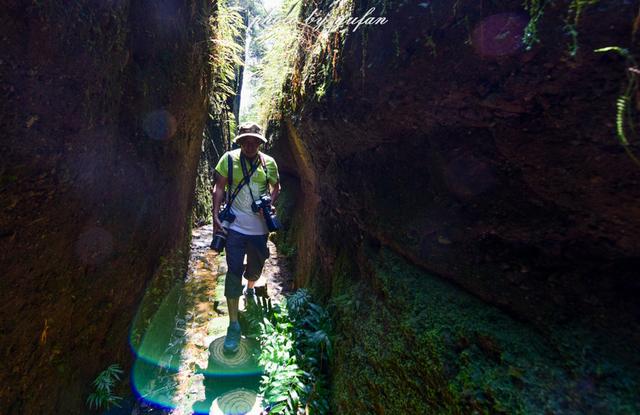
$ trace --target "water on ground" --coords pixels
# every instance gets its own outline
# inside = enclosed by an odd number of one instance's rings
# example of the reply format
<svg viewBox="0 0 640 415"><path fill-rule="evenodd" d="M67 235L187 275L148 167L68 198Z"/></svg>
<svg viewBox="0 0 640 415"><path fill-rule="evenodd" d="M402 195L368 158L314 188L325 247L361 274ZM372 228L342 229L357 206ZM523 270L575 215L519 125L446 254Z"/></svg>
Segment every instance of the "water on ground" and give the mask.
<svg viewBox="0 0 640 415"><path fill-rule="evenodd" d="M226 265L224 254L219 254L208 248L213 234L211 225L193 230L189 268L183 283L173 288L163 300L158 310L150 320L136 350L136 358L133 368L132 383L140 399L134 412L141 414L170 414L175 415L198 414L261 414L262 406L258 393L262 369L258 364L259 345L243 335L239 351L234 355L223 354L222 347L228 324L227 305L223 294ZM268 296L277 303L284 292L291 287L291 278L284 265L284 259L278 254L274 245L269 241L270 256L261 277L255 287L267 287ZM239 305L242 311L246 305L242 298Z"/></svg>

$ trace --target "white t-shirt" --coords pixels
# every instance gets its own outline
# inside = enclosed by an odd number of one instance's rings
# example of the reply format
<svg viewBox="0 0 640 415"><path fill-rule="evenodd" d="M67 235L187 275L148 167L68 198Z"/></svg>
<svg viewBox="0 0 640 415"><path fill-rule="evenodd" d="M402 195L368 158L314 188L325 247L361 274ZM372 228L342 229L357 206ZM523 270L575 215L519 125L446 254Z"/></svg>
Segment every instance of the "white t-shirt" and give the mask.
<svg viewBox="0 0 640 415"><path fill-rule="evenodd" d="M234 230L247 235L263 235L268 233L268 228L261 212L254 213L251 208L252 200L249 188L246 184L240 191L234 201L231 208L231 212L236 215L235 221L231 224L230 229ZM256 199L261 195L258 184L254 182L253 175L250 182L251 191Z"/></svg>

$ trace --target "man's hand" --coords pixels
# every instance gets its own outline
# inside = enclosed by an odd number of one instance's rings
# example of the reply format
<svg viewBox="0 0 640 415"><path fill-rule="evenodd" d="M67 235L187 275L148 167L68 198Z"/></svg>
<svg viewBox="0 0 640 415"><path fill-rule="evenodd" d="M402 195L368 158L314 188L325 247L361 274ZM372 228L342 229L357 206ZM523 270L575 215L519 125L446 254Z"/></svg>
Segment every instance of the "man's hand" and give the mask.
<svg viewBox="0 0 640 415"><path fill-rule="evenodd" d="M225 234L227 234L227 230L223 227L216 213L213 216L214 220L213 223L213 227L214 233L219 231L220 229Z"/></svg>
<svg viewBox="0 0 640 415"><path fill-rule="evenodd" d="M278 198L281 191L281 187L280 182L276 182L272 187L271 195L271 205L274 212L275 214L275 204Z"/></svg>
<svg viewBox="0 0 640 415"><path fill-rule="evenodd" d="M227 234L227 230L223 228L223 227L218 217L218 213L221 205L224 198L224 189L227 182L227 178L218 174L216 179L214 191L213 212L213 226L214 232L221 230L225 234Z"/></svg>

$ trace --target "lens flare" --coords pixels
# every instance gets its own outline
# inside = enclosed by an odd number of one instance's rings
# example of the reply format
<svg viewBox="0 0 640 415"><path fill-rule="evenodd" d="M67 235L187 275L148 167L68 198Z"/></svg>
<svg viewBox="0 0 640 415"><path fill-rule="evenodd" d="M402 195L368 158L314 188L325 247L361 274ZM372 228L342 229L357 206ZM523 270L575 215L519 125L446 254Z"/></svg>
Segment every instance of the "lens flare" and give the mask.
<svg viewBox="0 0 640 415"><path fill-rule="evenodd" d="M214 401L209 413L217 415L244 414L261 414L261 405L254 390L239 389L231 390L218 398Z"/></svg>
<svg viewBox="0 0 640 415"><path fill-rule="evenodd" d="M239 351L234 354L225 354L223 350L224 337L228 323L228 316L211 317L206 323L209 336L199 338L198 347L206 347L207 358L200 363L192 364L185 360L189 346L194 348L192 335L191 324L195 322L188 317L184 284L180 283L173 287L157 307L151 296L144 299L132 326L130 337L130 346L136 357L132 371L132 386L137 396L151 406L166 409L184 408L202 414L260 413L261 404L256 397L263 371L257 361L259 346L254 340L241 338ZM152 308L157 309L150 317L145 310ZM185 384L197 386L185 391ZM197 366L206 362L206 367Z"/></svg>
<svg viewBox="0 0 640 415"><path fill-rule="evenodd" d="M111 234L103 228L97 227L91 227L80 234L75 245L75 252L77 256L84 264L97 265L101 263L109 257L113 251L113 238Z"/></svg>
<svg viewBox="0 0 640 415"><path fill-rule="evenodd" d="M173 137L177 130L177 122L174 116L166 110L157 110L149 113L144 117L143 124L143 129L147 135L152 139L162 141L167 140Z"/></svg>
<svg viewBox="0 0 640 415"><path fill-rule="evenodd" d="M479 55L487 57L495 57L513 54L521 49L524 30L527 24L527 20L524 16L514 13L500 13L488 17L482 20L474 29L472 35L474 49Z"/></svg>

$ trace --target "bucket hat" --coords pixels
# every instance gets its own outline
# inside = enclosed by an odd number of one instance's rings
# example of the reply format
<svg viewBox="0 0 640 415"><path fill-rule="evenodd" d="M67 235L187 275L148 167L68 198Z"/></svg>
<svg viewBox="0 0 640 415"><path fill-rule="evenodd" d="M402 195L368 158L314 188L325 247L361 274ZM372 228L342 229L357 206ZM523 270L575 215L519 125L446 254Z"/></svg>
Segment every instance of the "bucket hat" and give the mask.
<svg viewBox="0 0 640 415"><path fill-rule="evenodd" d="M242 138L251 136L260 139L263 143L267 143L267 139L261 134L262 129L258 124L251 122L247 122L249 123L244 123L239 126L238 130L238 134L234 139L234 143L238 143Z"/></svg>

